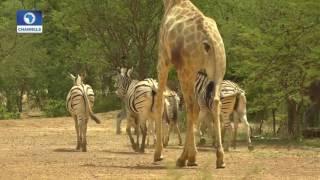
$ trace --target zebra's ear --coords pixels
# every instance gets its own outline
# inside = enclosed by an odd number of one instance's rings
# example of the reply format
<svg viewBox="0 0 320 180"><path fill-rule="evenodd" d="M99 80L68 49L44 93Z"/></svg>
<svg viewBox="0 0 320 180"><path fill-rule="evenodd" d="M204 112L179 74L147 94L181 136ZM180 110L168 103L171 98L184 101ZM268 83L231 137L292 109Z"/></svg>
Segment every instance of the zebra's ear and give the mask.
<svg viewBox="0 0 320 180"><path fill-rule="evenodd" d="M78 73L76 80L76 85L81 85L83 81L82 82L82 78Z"/></svg>
<svg viewBox="0 0 320 180"><path fill-rule="evenodd" d="M74 82L76 78L73 74L69 73L70 78L71 78Z"/></svg>
<svg viewBox="0 0 320 180"><path fill-rule="evenodd" d="M121 75L124 76L125 76L126 72L126 68L121 68L120 71Z"/></svg>
<svg viewBox="0 0 320 180"><path fill-rule="evenodd" d="M127 76L130 77L131 77L131 75L133 71L133 67L131 67L127 72Z"/></svg>

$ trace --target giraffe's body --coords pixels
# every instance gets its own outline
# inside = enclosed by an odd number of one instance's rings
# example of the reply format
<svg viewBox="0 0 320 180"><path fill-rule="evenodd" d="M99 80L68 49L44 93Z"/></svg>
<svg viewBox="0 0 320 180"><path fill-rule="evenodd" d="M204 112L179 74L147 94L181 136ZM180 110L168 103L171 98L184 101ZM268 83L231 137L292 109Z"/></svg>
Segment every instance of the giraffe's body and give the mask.
<svg viewBox="0 0 320 180"><path fill-rule="evenodd" d="M196 154L197 150L195 145L194 132L194 126L199 110L195 100L193 85L195 81L197 73L200 69L205 69L210 81L213 81L212 94L214 101L211 109L214 115L215 123L218 140L217 157L217 168L224 167L223 158L223 149L221 144L220 115L220 85L224 76L226 63L225 52L223 42L215 22L213 19L207 17L188 0L163 0L165 8L165 13L160 30L159 45L158 74L159 85L158 94L156 100L156 107L160 107L157 111L156 125L157 131L157 139L161 139L162 134L161 119L160 115L163 110L161 105L164 101L162 96L167 80L169 68L173 66L176 69L186 105L188 125L187 126L187 132L185 144L183 152L177 162L177 166L184 166L187 160L189 166L196 165ZM154 159L156 161L161 160L162 145L161 141L157 141L156 149Z"/></svg>

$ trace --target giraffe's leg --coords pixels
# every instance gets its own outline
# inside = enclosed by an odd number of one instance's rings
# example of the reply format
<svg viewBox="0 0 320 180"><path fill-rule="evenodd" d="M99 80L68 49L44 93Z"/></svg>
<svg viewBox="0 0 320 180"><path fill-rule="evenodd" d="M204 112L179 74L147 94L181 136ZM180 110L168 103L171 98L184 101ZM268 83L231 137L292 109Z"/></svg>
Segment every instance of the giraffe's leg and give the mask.
<svg viewBox="0 0 320 180"><path fill-rule="evenodd" d="M77 138L77 143L76 150L79 150L80 148L80 141L79 128L78 123L77 116L73 115L73 118L75 122L75 127Z"/></svg>
<svg viewBox="0 0 320 180"><path fill-rule="evenodd" d="M196 118L198 115L197 110L198 112L198 109L195 103L196 103L194 95L193 83L195 82L196 74L188 74L188 77L185 77L187 73L182 73L178 71L178 75L186 106L187 116L187 127L186 138L183 152L182 153L178 159L176 165L180 167L185 166L186 162L187 159L188 161L187 165L190 166L196 166L196 157L197 151L195 143L194 130L194 125Z"/></svg>
<svg viewBox="0 0 320 180"><path fill-rule="evenodd" d="M161 161L163 158L162 154L163 146L162 137L163 139L162 124L162 117L164 109L163 103L164 101L163 92L167 83L167 81L169 69L168 65L166 65L166 60L160 52L157 68L158 74L158 91L155 97L155 112L154 117L155 117L156 137L156 143L154 157L154 161Z"/></svg>
<svg viewBox="0 0 320 180"><path fill-rule="evenodd" d="M214 101L213 109L213 113L215 129L217 144L216 156L217 158L216 163L216 167L219 168L224 168L225 166L224 161L223 163L224 157L224 152L222 144L221 132L220 115L221 104L219 98L215 98Z"/></svg>

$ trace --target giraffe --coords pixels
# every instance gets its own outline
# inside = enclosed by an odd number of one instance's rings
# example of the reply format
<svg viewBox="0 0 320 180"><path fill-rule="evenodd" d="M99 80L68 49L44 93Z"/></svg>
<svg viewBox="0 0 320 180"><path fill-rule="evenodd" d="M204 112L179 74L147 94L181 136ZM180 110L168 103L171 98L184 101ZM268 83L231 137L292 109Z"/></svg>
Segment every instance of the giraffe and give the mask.
<svg viewBox="0 0 320 180"><path fill-rule="evenodd" d="M216 168L224 168L224 153L221 141L220 112L221 105L220 98L220 87L225 73L226 65L226 59L224 45L216 24L214 20L206 16L189 0L163 0L165 10L163 19L160 27L158 61L157 67L159 86L158 92L155 99L156 107L155 112L157 140L155 148L154 161L161 161L163 158L162 152L163 146L161 141L162 133L161 115L163 111L163 94L167 81L169 69L173 67L176 69L179 81L183 94L186 105L187 117L187 132L183 151L176 163L177 167L190 166L197 166L196 159L197 150L195 145L194 126L199 112L199 108L195 101L194 84L197 72L204 68L209 78L212 82L211 91L213 102L210 108L213 113L213 119L216 130L217 143L216 158Z"/></svg>

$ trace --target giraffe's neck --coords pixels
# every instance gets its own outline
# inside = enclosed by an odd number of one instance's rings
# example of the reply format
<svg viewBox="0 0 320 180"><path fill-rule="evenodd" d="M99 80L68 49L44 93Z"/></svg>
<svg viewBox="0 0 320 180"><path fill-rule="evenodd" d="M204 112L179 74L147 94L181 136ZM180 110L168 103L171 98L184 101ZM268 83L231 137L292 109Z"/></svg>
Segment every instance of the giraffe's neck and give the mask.
<svg viewBox="0 0 320 180"><path fill-rule="evenodd" d="M175 5L183 1L186 1L184 0L163 0L164 5L165 9L165 11L167 11Z"/></svg>

